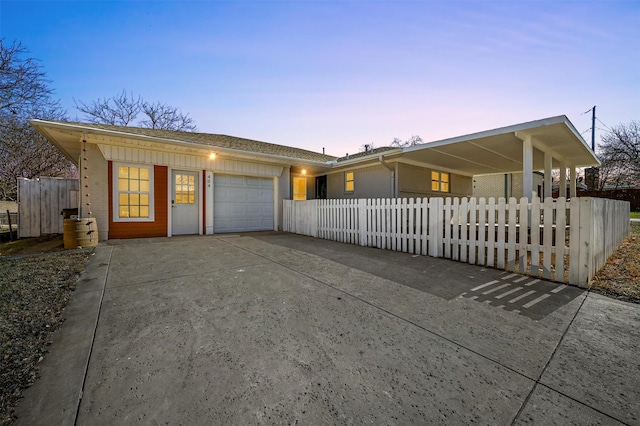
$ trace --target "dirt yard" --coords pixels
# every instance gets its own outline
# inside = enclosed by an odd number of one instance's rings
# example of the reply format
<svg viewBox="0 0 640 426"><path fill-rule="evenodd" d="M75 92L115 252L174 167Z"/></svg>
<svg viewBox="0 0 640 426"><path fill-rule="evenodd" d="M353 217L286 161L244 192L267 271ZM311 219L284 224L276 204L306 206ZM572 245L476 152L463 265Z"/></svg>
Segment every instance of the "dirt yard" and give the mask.
<svg viewBox="0 0 640 426"><path fill-rule="evenodd" d="M0 243L0 257L30 254L41 254L62 251L64 250L63 239L62 235L53 235L49 236L44 236L36 238L28 238Z"/></svg>
<svg viewBox="0 0 640 426"><path fill-rule="evenodd" d="M606 264L597 274L593 283L592 290L601 294L621 300L634 303L640 303L640 223L636 222L631 222L631 234L616 251Z"/></svg>
<svg viewBox="0 0 640 426"><path fill-rule="evenodd" d="M52 238L47 240L37 239L0 244L0 252L4 252L0 259L0 425L10 424L13 420L12 410L23 390L32 384L38 377L38 364L46 352L53 332L62 322L62 313L91 254L91 250L62 251L62 239ZM5 258L4 253L17 254L32 254L28 256Z"/></svg>

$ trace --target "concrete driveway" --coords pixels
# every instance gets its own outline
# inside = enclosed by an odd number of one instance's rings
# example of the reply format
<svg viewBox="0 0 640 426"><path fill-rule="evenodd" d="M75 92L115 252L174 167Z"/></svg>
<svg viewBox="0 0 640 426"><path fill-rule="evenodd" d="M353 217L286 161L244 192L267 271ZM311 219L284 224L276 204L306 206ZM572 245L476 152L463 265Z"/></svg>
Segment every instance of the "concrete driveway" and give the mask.
<svg viewBox="0 0 640 426"><path fill-rule="evenodd" d="M42 378L27 391L17 410L19 424L411 424L640 424L640 307L554 283L449 261L347 245L286 234L263 234L181 237L108 242L98 246L65 313L66 319L41 367Z"/></svg>

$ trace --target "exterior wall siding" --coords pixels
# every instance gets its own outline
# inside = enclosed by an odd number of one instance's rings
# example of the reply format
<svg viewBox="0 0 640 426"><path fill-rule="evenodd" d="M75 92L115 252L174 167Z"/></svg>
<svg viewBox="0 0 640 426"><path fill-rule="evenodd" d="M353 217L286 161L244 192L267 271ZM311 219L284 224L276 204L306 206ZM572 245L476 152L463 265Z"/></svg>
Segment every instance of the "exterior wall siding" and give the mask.
<svg viewBox="0 0 640 426"><path fill-rule="evenodd" d="M189 154L181 154L152 151L142 149L107 145L99 145L100 149L107 160L134 163L149 164L169 166L175 168L210 170L215 173L278 177L283 173L283 166L257 163L221 158L217 158L212 160L206 157Z"/></svg>
<svg viewBox="0 0 640 426"><path fill-rule="evenodd" d="M497 174L477 176L473 177L473 197L486 198L492 197L496 198L503 197L507 198L512 197L520 198L523 194L523 173L511 173L507 174L507 187L505 195L505 174ZM538 173L534 173L533 178L533 190L536 195L539 187L543 187L544 176ZM544 196L551 196L551 194L547 194Z"/></svg>
<svg viewBox="0 0 640 426"><path fill-rule="evenodd" d="M460 175L450 174L450 192L437 192L431 191L431 171L440 171L440 170L399 163L398 166L398 186L399 192L397 197L402 198L444 197L466 197L471 196L473 189L473 182L471 177Z"/></svg>
<svg viewBox="0 0 640 426"><path fill-rule="evenodd" d="M375 166L358 169L345 169L337 173L332 173L327 175L327 198L332 199L348 199L371 198L387 198L392 197L392 172L382 165L375 165ZM345 172L354 172L354 192L345 192Z"/></svg>
<svg viewBox="0 0 640 426"><path fill-rule="evenodd" d="M112 201L113 189L111 184L113 175L113 164L110 160L108 163L108 207L109 229L108 238L112 239L162 237L167 236L168 224L168 168L165 166L154 166L154 221L150 222L113 222L113 206Z"/></svg>

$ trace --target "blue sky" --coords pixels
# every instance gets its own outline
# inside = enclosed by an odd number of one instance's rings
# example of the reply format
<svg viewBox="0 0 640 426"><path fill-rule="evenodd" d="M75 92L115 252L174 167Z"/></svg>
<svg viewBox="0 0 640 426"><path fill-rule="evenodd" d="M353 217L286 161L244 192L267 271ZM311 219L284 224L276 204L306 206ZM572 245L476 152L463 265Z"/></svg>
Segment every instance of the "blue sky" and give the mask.
<svg viewBox="0 0 640 426"><path fill-rule="evenodd" d="M227 134L321 151L336 155L356 152L365 142L384 147L396 137L404 139L417 134L427 142L565 113L589 142L590 114L582 114L597 104L598 129L640 119L640 2L634 1L375 1L82 1L0 1L0 6L0 38L21 41L42 64L57 95L72 118L77 115L72 99L87 101L119 93L122 89L181 108L196 120L199 131Z"/></svg>

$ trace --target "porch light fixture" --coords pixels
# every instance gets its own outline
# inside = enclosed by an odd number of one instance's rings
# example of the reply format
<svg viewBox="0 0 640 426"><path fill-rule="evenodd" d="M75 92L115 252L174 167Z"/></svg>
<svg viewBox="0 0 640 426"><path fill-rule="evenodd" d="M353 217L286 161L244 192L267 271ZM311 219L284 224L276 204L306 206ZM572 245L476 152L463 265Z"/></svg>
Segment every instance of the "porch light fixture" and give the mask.
<svg viewBox="0 0 640 426"><path fill-rule="evenodd" d="M302 169L301 171L302 175L306 175L307 173L306 169Z"/></svg>
<svg viewBox="0 0 640 426"><path fill-rule="evenodd" d="M216 153L212 152L209 155L209 159L211 160L215 160L216 157Z"/></svg>

